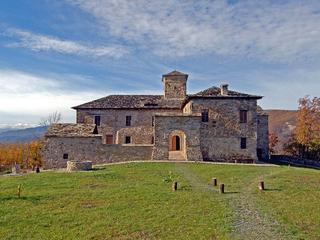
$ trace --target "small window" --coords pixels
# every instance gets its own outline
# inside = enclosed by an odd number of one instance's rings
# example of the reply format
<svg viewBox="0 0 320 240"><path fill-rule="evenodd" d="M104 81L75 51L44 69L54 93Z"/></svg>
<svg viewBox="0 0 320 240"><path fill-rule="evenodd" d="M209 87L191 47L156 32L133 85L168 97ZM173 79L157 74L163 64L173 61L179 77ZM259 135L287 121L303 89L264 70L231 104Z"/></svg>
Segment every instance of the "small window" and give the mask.
<svg viewBox="0 0 320 240"><path fill-rule="evenodd" d="M100 126L101 121L101 117L99 116L95 116L94 123L98 126Z"/></svg>
<svg viewBox="0 0 320 240"><path fill-rule="evenodd" d="M106 135L106 144L113 144L113 135Z"/></svg>
<svg viewBox="0 0 320 240"><path fill-rule="evenodd" d="M154 120L155 120L154 116L152 116L152 126L154 126Z"/></svg>
<svg viewBox="0 0 320 240"><path fill-rule="evenodd" d="M125 144L130 144L131 142L131 136L126 136L125 139Z"/></svg>
<svg viewBox="0 0 320 240"><path fill-rule="evenodd" d="M151 140L151 144L154 144L154 137L152 136Z"/></svg>
<svg viewBox="0 0 320 240"><path fill-rule="evenodd" d="M131 116L126 116L126 126L131 126Z"/></svg>
<svg viewBox="0 0 320 240"><path fill-rule="evenodd" d="M204 109L202 112L201 117L202 115L202 122L208 122L209 120L209 118L208 109Z"/></svg>
<svg viewBox="0 0 320 240"><path fill-rule="evenodd" d="M240 145L241 149L246 149L247 147L247 138L241 138L241 142Z"/></svg>
<svg viewBox="0 0 320 240"><path fill-rule="evenodd" d="M68 154L64 153L66 154L63 154L63 159L68 159Z"/></svg>
<svg viewBox="0 0 320 240"><path fill-rule="evenodd" d="M240 123L247 123L247 110L240 110Z"/></svg>

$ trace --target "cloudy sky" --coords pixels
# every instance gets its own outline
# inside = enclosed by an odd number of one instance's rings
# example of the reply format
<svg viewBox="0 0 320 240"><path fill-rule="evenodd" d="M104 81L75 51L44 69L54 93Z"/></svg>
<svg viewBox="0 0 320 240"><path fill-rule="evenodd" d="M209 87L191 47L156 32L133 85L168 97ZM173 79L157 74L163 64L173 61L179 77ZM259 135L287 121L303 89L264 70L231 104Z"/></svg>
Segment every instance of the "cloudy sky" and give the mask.
<svg viewBox="0 0 320 240"><path fill-rule="evenodd" d="M298 98L306 95L319 96L320 90L320 0L314 0L234 1L151 0L59 0L55 1L49 0L1 0L0 5L0 124L11 123L36 123L53 111L62 111L63 121L74 121L74 111L69 107L110 94L118 93L153 94L162 94L161 75L175 69L189 74L188 91L192 93L210 86L229 83L231 89L266 96L260 103L263 108L296 109Z"/></svg>

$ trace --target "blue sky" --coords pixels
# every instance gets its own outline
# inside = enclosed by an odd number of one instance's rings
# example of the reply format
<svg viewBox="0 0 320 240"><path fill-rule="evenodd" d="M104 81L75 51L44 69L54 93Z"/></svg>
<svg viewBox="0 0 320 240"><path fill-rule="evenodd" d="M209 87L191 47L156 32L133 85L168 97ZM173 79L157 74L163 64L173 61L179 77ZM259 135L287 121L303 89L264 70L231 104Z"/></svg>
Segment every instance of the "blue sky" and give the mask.
<svg viewBox="0 0 320 240"><path fill-rule="evenodd" d="M320 0L286 1L207 1L119 0L62 0L58 1L40 0L27 1L23 0L1 0L0 5L0 124L31 123L35 124L53 111L61 111L65 122L74 121L75 112L70 107L110 94L162 94L161 75L175 69L189 74L188 92L192 93L214 85L218 86L222 83L228 83L231 89L266 96L259 104L264 108L297 109L297 99L306 95L319 96L320 88Z"/></svg>

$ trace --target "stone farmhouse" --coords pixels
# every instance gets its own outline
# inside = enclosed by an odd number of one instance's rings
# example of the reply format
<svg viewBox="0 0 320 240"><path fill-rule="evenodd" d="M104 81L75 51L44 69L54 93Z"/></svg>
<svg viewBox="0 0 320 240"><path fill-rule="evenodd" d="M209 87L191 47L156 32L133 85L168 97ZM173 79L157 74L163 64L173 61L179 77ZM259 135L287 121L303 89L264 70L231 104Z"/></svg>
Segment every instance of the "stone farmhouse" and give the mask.
<svg viewBox="0 0 320 240"><path fill-rule="evenodd" d="M200 161L253 162L259 159L268 158L268 116L263 113L256 101L263 97L229 90L226 84L219 87L212 87L194 94L187 94L186 86L188 75L177 71L173 71L162 76L164 91L163 95L111 95L74 107L76 111L76 123L52 124L45 135L45 144L43 155L45 168L57 168L66 167L67 160L90 160L94 163L102 163L135 160L163 160Z"/></svg>

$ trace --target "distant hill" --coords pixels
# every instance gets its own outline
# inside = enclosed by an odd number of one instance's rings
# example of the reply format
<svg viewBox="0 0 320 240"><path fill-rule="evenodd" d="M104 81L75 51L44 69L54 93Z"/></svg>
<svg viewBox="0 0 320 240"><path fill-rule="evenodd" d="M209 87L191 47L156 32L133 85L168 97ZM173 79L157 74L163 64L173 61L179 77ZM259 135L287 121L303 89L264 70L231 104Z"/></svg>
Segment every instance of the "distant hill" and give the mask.
<svg viewBox="0 0 320 240"><path fill-rule="evenodd" d="M0 131L0 142L22 142L34 140L41 138L43 136L47 129L47 127L32 127L34 128L18 129L11 130L5 129L0 129L3 131Z"/></svg>
<svg viewBox="0 0 320 240"><path fill-rule="evenodd" d="M276 146L276 151L281 154L283 144L287 141L290 136L295 128L297 123L297 113L299 113L295 110L265 110L265 111L269 116L269 132L277 135L279 139L279 143L277 147Z"/></svg>

